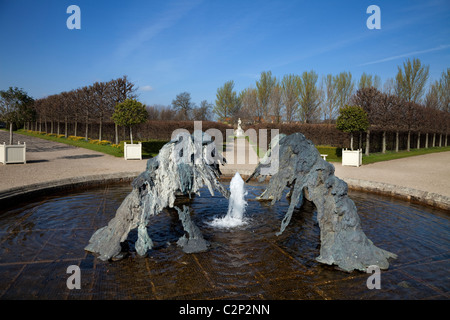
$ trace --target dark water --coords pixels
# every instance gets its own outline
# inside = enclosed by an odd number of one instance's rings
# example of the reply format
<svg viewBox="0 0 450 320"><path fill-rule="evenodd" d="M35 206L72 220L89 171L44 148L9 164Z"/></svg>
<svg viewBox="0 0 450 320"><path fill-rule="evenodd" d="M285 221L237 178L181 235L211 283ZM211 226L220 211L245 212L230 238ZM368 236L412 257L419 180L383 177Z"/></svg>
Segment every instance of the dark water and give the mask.
<svg viewBox="0 0 450 320"><path fill-rule="evenodd" d="M0 209L0 299L448 299L450 286L449 272L450 262L450 212L359 192L349 192L356 204L364 231L377 246L397 254L399 259L392 260L389 270L381 272L381 289L368 290L366 282L370 274L360 272L346 273L315 261L320 249L319 232L314 205L308 203L295 212L289 226L281 236L275 236L288 205L285 200L272 207L265 203L250 200L245 215L250 221L247 225L230 230L213 228L209 224L214 218L226 215L229 201L219 196L211 197L206 189L190 203L193 221L197 224L211 245L208 252L186 255L175 243L184 232L175 210L167 210L152 218L148 230L155 245L146 258L137 257L133 251L128 258L118 262L104 262L83 250L94 231L107 224L130 189L129 185L115 185L95 189L51 196L20 205L16 208ZM81 268L81 289L68 290L66 283L69 275L66 270L71 264ZM250 197L263 191L263 186L247 185ZM136 232L131 232L129 238L130 245L136 239Z"/></svg>

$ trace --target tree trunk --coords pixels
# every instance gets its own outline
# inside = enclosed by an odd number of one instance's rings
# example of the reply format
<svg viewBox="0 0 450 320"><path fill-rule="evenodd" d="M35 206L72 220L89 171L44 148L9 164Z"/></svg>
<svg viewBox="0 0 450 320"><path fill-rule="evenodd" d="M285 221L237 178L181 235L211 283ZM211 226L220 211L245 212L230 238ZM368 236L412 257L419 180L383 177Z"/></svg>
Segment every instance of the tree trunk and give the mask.
<svg viewBox="0 0 450 320"><path fill-rule="evenodd" d="M382 152L383 154L386 153L386 131L383 131L382 136Z"/></svg>
<svg viewBox="0 0 450 320"><path fill-rule="evenodd" d="M411 132L409 129L407 139L407 150L409 153L410 149L411 136Z"/></svg>
<svg viewBox="0 0 450 320"><path fill-rule="evenodd" d="M132 145L133 143L132 128L130 125L130 139Z"/></svg>
<svg viewBox="0 0 450 320"><path fill-rule="evenodd" d="M85 132L85 140L88 141L88 119L86 116L86 122L85 127L86 125Z"/></svg>
<svg viewBox="0 0 450 320"><path fill-rule="evenodd" d="M362 132L360 132L359 135L359 145L358 149L362 149Z"/></svg>
<svg viewBox="0 0 450 320"><path fill-rule="evenodd" d="M65 120L65 138L69 137L68 136L68 119L66 115Z"/></svg>
<svg viewBox="0 0 450 320"><path fill-rule="evenodd" d="M366 144L365 155L368 156L369 156L370 148L370 130L367 130L366 137Z"/></svg>
<svg viewBox="0 0 450 320"><path fill-rule="evenodd" d="M439 147L442 147L442 133L440 133L439 143Z"/></svg>
<svg viewBox="0 0 450 320"><path fill-rule="evenodd" d="M99 130L99 141L103 140L102 139L102 117L100 117Z"/></svg>
<svg viewBox="0 0 450 320"><path fill-rule="evenodd" d="M60 135L60 122L58 118L57 125L57 135Z"/></svg>
<svg viewBox="0 0 450 320"><path fill-rule="evenodd" d="M115 126L115 144L118 145L119 143L118 129L118 125L116 123Z"/></svg>
<svg viewBox="0 0 450 320"><path fill-rule="evenodd" d="M433 133L432 146L433 147L435 147L436 133Z"/></svg>
<svg viewBox="0 0 450 320"><path fill-rule="evenodd" d="M350 132L350 148L353 152L353 132Z"/></svg>
<svg viewBox="0 0 450 320"><path fill-rule="evenodd" d="M428 139L429 141L428 137L428 133L426 133L425 138L426 142L425 140L425 148L428 148Z"/></svg>
<svg viewBox="0 0 450 320"><path fill-rule="evenodd" d="M398 152L399 152L399 131L396 131L396 144L395 151Z"/></svg>
<svg viewBox="0 0 450 320"><path fill-rule="evenodd" d="M51 122L51 134L53 134L54 124L53 119Z"/></svg>
<svg viewBox="0 0 450 320"><path fill-rule="evenodd" d="M419 131L417 141L417 149L420 149L420 142L421 134Z"/></svg>
<svg viewBox="0 0 450 320"><path fill-rule="evenodd" d="M446 134L445 137L445 147L449 146L448 145L448 134Z"/></svg>
<svg viewBox="0 0 450 320"><path fill-rule="evenodd" d="M13 124L14 123L10 122L10 128L9 132L10 130L9 134L10 132L9 139L9 144L12 145L13 143Z"/></svg>
<svg viewBox="0 0 450 320"><path fill-rule="evenodd" d="M76 119L75 121L74 128L74 136L77 136L77 127L78 123Z"/></svg>

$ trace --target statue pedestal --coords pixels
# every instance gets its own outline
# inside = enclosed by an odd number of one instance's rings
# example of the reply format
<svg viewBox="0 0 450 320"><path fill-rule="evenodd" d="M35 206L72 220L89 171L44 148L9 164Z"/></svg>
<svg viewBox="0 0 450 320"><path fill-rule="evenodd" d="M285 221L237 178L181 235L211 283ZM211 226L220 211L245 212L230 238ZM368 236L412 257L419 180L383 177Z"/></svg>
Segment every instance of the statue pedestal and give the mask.
<svg viewBox="0 0 450 320"><path fill-rule="evenodd" d="M243 132L242 128L238 127L239 128L235 130L235 136L238 137L243 137L244 135L244 130Z"/></svg>

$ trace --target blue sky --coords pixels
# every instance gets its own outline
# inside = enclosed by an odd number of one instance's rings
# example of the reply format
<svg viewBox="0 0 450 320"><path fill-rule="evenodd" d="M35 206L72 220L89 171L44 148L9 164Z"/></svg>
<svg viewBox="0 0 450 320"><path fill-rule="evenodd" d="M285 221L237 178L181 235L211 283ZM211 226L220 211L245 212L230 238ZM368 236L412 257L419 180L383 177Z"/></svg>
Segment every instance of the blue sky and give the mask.
<svg viewBox="0 0 450 320"><path fill-rule="evenodd" d="M185 91L190 92L194 103L205 99L214 104L217 88L229 80L234 80L236 91L255 85L260 73L269 70L280 79L287 73L300 74L304 71L314 70L320 75L350 71L356 81L363 72L380 75L382 82L396 74L397 68L405 59L417 57L430 66L430 80L438 79L442 71L450 66L450 0L414 1L359 0L355 1L263 1L235 0L95 1L65 0L46 1L0 0L0 34L2 41L0 52L0 90L17 85L36 98L71 90L100 81L106 81L125 75L139 87L139 100L147 104L170 104L177 94ZM81 30L70 30L66 27L67 7L74 4L81 8ZM377 4L381 10L381 30L369 30L365 24L370 15L366 13L367 6Z"/></svg>

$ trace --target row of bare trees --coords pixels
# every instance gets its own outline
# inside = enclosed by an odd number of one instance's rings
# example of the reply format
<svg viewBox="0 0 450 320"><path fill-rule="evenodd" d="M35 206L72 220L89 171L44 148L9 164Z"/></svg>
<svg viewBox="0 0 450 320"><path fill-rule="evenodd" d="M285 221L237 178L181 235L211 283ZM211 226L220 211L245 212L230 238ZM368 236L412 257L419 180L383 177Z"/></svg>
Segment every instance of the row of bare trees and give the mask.
<svg viewBox="0 0 450 320"><path fill-rule="evenodd" d="M399 136L401 132L407 133L407 151L410 151L411 145L411 133L417 134L417 148L441 145L447 146L447 136L450 129L450 112L442 110L431 104L429 100L425 100L425 103L419 103L412 101L408 101L393 94L384 93L373 87L363 88L358 90L351 100L353 104L361 106L367 113L370 126L366 133L366 154L369 155L370 143L370 136L371 130L382 131L382 152L386 153L386 134L389 132L395 132L395 151L399 152ZM421 135L425 135L425 139L421 139ZM430 134L433 138L430 142ZM420 142L424 140L423 144Z"/></svg>
<svg viewBox="0 0 450 320"><path fill-rule="evenodd" d="M443 72L440 79L428 85L429 66L423 65L419 59L408 60L398 67L397 77L387 79L382 89L380 76L363 73L355 84L351 72L341 72L335 75L327 74L320 79L317 73L313 70L304 72L300 74L287 74L280 79L272 75L271 71L263 71L255 84L239 92L234 91L234 81L229 81L217 90L216 99L216 104L213 111L220 120L235 122L238 117L249 123L289 123L293 122L310 123L334 123L341 108L350 103L357 90L373 87L380 91L389 95L395 95L404 101L425 104L429 107L449 112L450 80L450 67Z"/></svg>
<svg viewBox="0 0 450 320"><path fill-rule="evenodd" d="M104 123L110 123L114 108L118 104L128 99L136 97L136 88L134 84L127 79L127 75L107 82L95 82L94 84L58 94L51 95L34 101L34 106L35 114L33 119L28 119L25 123L26 128L30 129L34 126L35 131L43 131L51 133L63 134L67 137L69 135L68 128L69 122L73 130L72 135L79 135L78 126L80 123L84 123L84 131L85 139L88 140L89 125L94 123L98 125L98 140L102 140ZM115 129L115 143L119 144L118 132L118 128L116 124Z"/></svg>

